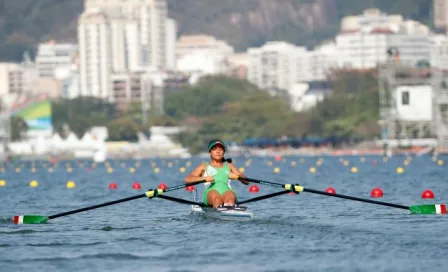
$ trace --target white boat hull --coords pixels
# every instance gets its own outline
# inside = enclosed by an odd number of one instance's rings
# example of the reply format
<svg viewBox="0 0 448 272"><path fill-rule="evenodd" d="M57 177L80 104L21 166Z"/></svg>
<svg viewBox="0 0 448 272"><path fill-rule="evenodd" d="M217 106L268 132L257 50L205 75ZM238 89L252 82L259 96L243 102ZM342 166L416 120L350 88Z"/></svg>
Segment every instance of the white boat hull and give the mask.
<svg viewBox="0 0 448 272"><path fill-rule="evenodd" d="M192 213L202 215L211 218L219 219L223 220L240 221L248 221L253 219L254 214L248 211L247 211L245 207L228 207L222 208L202 207L195 205L192 208Z"/></svg>

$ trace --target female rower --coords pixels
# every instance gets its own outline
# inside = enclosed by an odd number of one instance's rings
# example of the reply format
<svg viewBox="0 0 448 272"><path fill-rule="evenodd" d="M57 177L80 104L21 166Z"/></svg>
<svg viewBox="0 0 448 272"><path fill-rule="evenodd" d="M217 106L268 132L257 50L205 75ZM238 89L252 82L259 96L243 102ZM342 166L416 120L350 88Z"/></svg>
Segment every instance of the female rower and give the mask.
<svg viewBox="0 0 448 272"><path fill-rule="evenodd" d="M208 145L208 150L210 154L210 162L203 162L198 166L186 177L185 182L188 183L199 181L205 178L206 182L205 185L210 184L204 191L203 203L208 206L211 206L218 209L221 205L228 206L234 206L236 202L236 195L230 186L230 180L236 180L240 177L246 177L241 173L240 173L232 163L231 159L225 159L224 155L226 147L222 141L218 140L211 140ZM246 181L240 181L247 186L250 183Z"/></svg>

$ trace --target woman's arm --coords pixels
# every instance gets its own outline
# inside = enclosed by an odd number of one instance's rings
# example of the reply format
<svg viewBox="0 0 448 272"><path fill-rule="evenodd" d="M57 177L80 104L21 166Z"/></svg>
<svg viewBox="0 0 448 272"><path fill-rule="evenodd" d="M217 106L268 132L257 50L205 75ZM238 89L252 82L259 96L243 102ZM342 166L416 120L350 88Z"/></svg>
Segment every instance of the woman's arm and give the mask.
<svg viewBox="0 0 448 272"><path fill-rule="evenodd" d="M206 178L202 177L202 175L205 170L205 163L202 163L193 170L185 179L185 183L190 183L203 180L209 178L209 177Z"/></svg>
<svg viewBox="0 0 448 272"><path fill-rule="evenodd" d="M239 171L238 170L232 163L228 163L228 165L231 171L231 173L235 174L239 177L245 177L245 175ZM248 185L249 183L249 182L244 180L240 180L243 184Z"/></svg>

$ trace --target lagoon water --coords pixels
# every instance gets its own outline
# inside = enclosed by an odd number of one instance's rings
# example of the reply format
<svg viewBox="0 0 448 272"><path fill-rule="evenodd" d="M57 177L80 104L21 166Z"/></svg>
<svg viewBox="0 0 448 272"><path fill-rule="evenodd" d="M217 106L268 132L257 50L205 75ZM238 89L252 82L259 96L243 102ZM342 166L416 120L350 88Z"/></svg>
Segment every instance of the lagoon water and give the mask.
<svg viewBox="0 0 448 272"><path fill-rule="evenodd" d="M48 162L13 162L6 165L5 173L0 173L0 178L8 183L0 189L0 271L267 271L447 271L448 261L446 255L448 251L448 215L412 215L403 210L305 193L298 195L285 195L248 205L255 214L255 220L248 222L227 222L191 215L188 206L159 199L141 199L55 219L44 225L14 225L10 218L19 214L38 214L49 215L138 194L163 182L171 186L180 184L187 173L180 173L179 168L186 165L186 160L108 161L114 171L110 174L102 163L90 169L92 162L60 162L51 174ZM344 157L350 164L344 167L339 158L324 157L322 166L316 166L317 157L307 157L301 162L299 157L284 157L282 161L276 161L272 158L253 158L250 166L245 168L247 176L282 183L298 183L310 188L322 190L331 185L338 193L368 198L373 187L381 187L384 192L383 201L407 205L448 202L448 157L438 157L446 163L441 167L428 156L416 157L405 167L406 156L395 156L385 163L381 157L367 156L363 163L361 156ZM261 185L258 195L250 194L246 186L232 182L240 200L279 190ZM420 195L427 188L433 190L436 196L433 200L420 199ZM183 189L168 193L173 196L191 199L191 194ZM76 181L76 189L66 189L65 184L68 180ZM133 181L141 182L142 190L136 191L131 188ZM234 158L238 167L243 166L248 158ZM201 159L191 159L192 166L186 168L188 173ZM30 180L38 180L38 188L29 188ZM107 189L110 182L118 183L118 190ZM405 169L403 175L395 172L399 165ZM353 165L359 169L355 175L349 171ZM154 173L153 162L160 168L160 173ZM317 173L311 174L308 169L313 166L317 168ZM273 173L273 167L280 167L280 174ZM36 173L31 173L32 163L36 168ZM136 171L130 174L129 167L135 167ZM70 167L74 170L68 174L66 167ZM174 164L170 169L169 162Z"/></svg>

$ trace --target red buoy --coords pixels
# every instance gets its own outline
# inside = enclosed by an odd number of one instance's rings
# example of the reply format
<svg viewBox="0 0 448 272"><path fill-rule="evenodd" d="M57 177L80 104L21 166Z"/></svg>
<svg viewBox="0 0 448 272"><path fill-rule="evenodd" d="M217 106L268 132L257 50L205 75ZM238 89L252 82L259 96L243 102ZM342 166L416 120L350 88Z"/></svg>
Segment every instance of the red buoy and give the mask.
<svg viewBox="0 0 448 272"><path fill-rule="evenodd" d="M374 198L379 198L383 197L383 191L379 188L375 188L373 189L372 189L371 193L371 197Z"/></svg>
<svg viewBox="0 0 448 272"><path fill-rule="evenodd" d="M195 191L194 190L194 186L192 185L185 187L185 190L189 192Z"/></svg>
<svg viewBox="0 0 448 272"><path fill-rule="evenodd" d="M141 187L140 183L136 182L134 182L132 186L133 189L137 190L141 189Z"/></svg>
<svg viewBox="0 0 448 272"><path fill-rule="evenodd" d="M336 194L336 190L334 188L330 187L329 187L324 191L331 194Z"/></svg>
<svg viewBox="0 0 448 272"><path fill-rule="evenodd" d="M281 161L282 160L282 156L278 155L276 156L275 157L276 162L277 161Z"/></svg>
<svg viewBox="0 0 448 272"><path fill-rule="evenodd" d="M117 189L117 187L118 187L116 183L110 183L109 185L109 189L113 189L111 190Z"/></svg>
<svg viewBox="0 0 448 272"><path fill-rule="evenodd" d="M259 191L259 189L257 185L251 185L249 188L249 192L252 193L258 193Z"/></svg>
<svg viewBox="0 0 448 272"><path fill-rule="evenodd" d="M428 189L426 190L422 193L421 198L426 199L433 199L435 196L433 192L430 190Z"/></svg>
<svg viewBox="0 0 448 272"><path fill-rule="evenodd" d="M158 189L166 190L168 188L167 184L163 183L161 183L158 185Z"/></svg>

